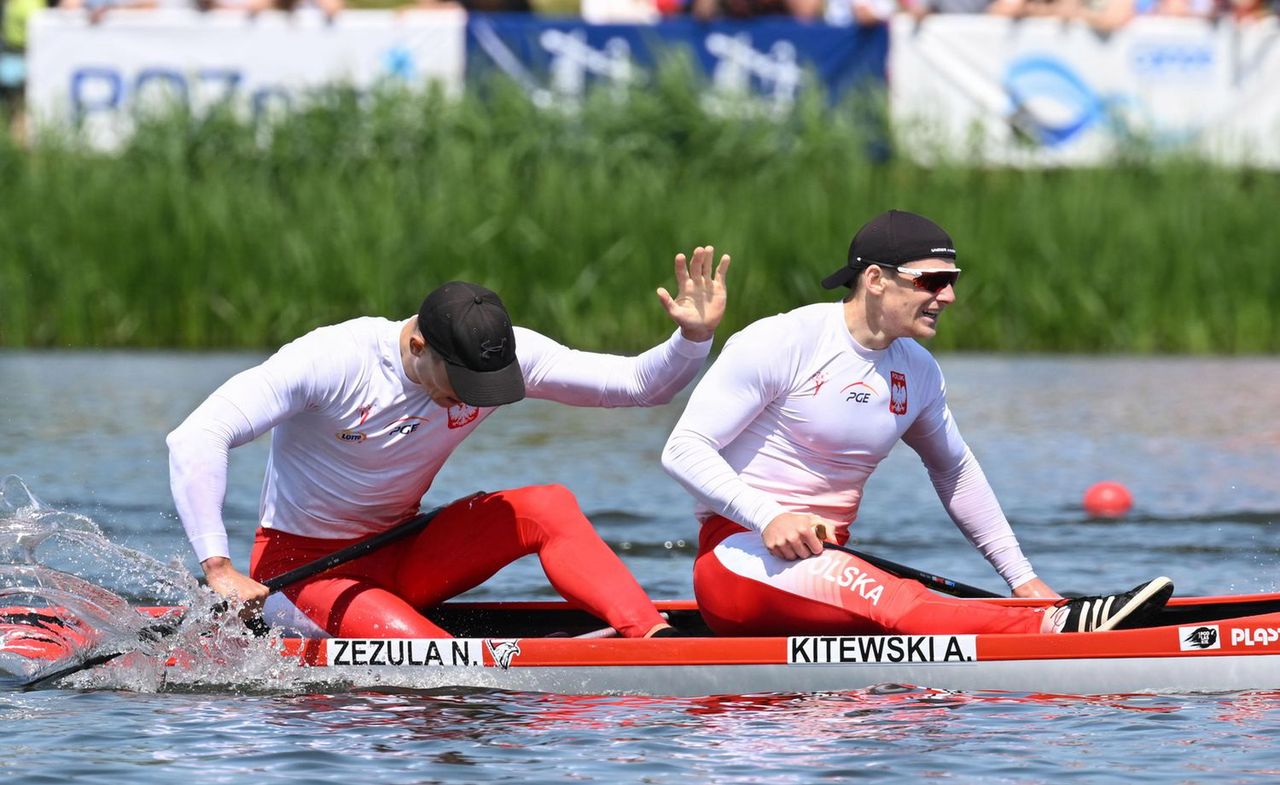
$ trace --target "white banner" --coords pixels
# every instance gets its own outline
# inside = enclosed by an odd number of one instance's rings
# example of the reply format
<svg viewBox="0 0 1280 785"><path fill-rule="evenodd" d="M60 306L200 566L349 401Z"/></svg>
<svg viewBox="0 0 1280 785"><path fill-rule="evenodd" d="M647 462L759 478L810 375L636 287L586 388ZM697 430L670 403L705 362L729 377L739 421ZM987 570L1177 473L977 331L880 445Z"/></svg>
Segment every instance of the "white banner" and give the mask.
<svg viewBox="0 0 1280 785"><path fill-rule="evenodd" d="M888 72L891 104L907 153L925 160L938 154L1018 165L1099 164L1131 144L1154 149L1190 149L1225 161L1280 166L1280 28L1275 19L1244 26L1171 18L1141 17L1107 37L1083 25L1046 19L1011 20L988 16L934 15L918 23L904 16L893 21Z"/></svg>
<svg viewBox="0 0 1280 785"><path fill-rule="evenodd" d="M37 120L84 122L96 140L108 143L128 127L128 114L139 105L159 97L184 101L195 109L228 99L255 114L293 104L302 90L336 82L363 88L389 78L416 85L435 80L453 92L461 89L464 71L466 15L461 11L406 12L348 11L330 21L317 11L249 15L239 11L111 11L100 24L90 25L84 13L50 11L39 14L31 21L28 55L27 103Z"/></svg>

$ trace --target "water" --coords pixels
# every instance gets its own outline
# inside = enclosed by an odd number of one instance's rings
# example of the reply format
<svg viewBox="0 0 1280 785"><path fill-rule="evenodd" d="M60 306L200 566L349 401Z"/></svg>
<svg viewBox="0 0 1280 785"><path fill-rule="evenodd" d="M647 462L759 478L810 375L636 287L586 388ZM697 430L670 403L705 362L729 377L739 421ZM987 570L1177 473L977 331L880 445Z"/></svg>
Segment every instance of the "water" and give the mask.
<svg viewBox="0 0 1280 785"><path fill-rule="evenodd" d="M847 693L700 698L578 697L476 691L430 692L351 691L338 685L292 686L265 657L245 656L238 672L210 673L209 687L163 688L142 663L113 689L0 692L1 774L5 782L168 783L187 778L216 783L331 782L768 782L924 779L969 782L1271 782L1280 770L1280 694L1147 695L1080 698L1019 694L958 694L895 686ZM1157 573L1170 574L1183 594L1273 591L1278 589L1280 494L1280 359L1021 358L944 357L952 407L1042 578L1063 593L1124 588ZM169 500L163 435L223 379L258 360L254 355L99 353L0 353L0 474L17 473L49 506L91 518L112 542L197 571ZM556 481L570 486L603 534L656 598L688 597L695 531L686 496L658 468L657 456L680 408L605 412L526 402L492 417L445 467L427 503L443 502L474 490ZM946 518L916 458L900 448L872 479L854 537L870 551L969 583L999 589L999 582ZM227 511L234 560L246 564L266 446L260 441L233 452ZM1124 482L1136 496L1134 512L1122 522L1087 521L1079 506L1084 488L1102 478ZM553 597L535 561L526 558L469 595L475 599L532 599ZM76 573L118 578L115 564L79 564Z"/></svg>

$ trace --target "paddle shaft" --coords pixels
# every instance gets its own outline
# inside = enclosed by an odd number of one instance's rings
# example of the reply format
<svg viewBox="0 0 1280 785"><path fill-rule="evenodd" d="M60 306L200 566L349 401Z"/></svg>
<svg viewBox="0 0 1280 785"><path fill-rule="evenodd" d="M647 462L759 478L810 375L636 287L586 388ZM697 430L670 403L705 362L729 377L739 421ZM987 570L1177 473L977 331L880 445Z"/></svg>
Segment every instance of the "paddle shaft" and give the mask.
<svg viewBox="0 0 1280 785"><path fill-rule="evenodd" d="M903 565L854 549L824 541L823 546L827 549L840 551L854 556L898 577L915 580L934 590L961 598L998 598L1002 595L954 581L950 579Z"/></svg>
<svg viewBox="0 0 1280 785"><path fill-rule="evenodd" d="M329 555L262 582L273 593L291 585L368 554L392 542L421 531L438 515L443 508L437 508L421 514L390 529L341 549ZM101 653L83 661L40 676L21 685L19 689L30 690L118 658L127 651ZM178 629L179 623L166 622L149 626L140 631L139 636L156 640L172 634ZM259 616L246 621L246 626L256 634L265 634L268 628Z"/></svg>
<svg viewBox="0 0 1280 785"><path fill-rule="evenodd" d="M355 543L320 559L298 567L262 582L273 593L291 585L368 554L390 543L421 531L436 517L443 508L437 508L428 512L420 514L409 520L381 533Z"/></svg>

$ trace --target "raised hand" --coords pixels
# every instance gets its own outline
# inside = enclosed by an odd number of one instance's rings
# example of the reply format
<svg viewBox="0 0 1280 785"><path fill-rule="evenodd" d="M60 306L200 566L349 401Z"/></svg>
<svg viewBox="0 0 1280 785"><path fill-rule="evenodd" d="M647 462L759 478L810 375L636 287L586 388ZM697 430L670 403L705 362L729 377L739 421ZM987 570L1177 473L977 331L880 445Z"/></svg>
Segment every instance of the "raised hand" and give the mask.
<svg viewBox="0 0 1280 785"><path fill-rule="evenodd" d="M700 342L711 338L724 313L727 299L726 277L731 261L729 255L723 255L713 271L714 247L707 246L695 248L691 261L683 254L677 254L674 263L677 293L674 297L663 287L657 288L657 295L671 318L680 327L682 335L687 339Z"/></svg>

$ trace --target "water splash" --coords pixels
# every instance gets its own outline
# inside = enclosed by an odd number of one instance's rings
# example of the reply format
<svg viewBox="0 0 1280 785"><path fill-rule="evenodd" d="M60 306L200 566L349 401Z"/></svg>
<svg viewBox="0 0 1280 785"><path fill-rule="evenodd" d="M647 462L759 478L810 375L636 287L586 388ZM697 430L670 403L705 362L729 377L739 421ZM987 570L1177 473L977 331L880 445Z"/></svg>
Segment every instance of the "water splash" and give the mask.
<svg viewBox="0 0 1280 785"><path fill-rule="evenodd" d="M139 602L175 604L188 601L198 588L197 580L179 563L165 564L144 553L111 542L97 524L87 516L54 508L39 500L19 477L11 475L0 481L0 564L17 565L38 565L81 577Z"/></svg>
<svg viewBox="0 0 1280 785"><path fill-rule="evenodd" d="M228 691L240 694L274 694L316 690L343 691L358 684L430 689L454 687L452 674L439 672L415 674L406 684L404 674L388 674L366 669L341 674L330 668L309 668L281 654L281 632L257 638L240 619L239 609L201 586L180 563L168 564L110 541L93 519L53 508L39 500L19 477L0 479L0 687L21 685L67 668L109 657L110 661L60 678L50 686L142 692L173 691Z"/></svg>
<svg viewBox="0 0 1280 785"><path fill-rule="evenodd" d="M236 611L200 585L180 563L165 564L141 552L111 542L89 517L53 508L39 500L19 477L9 476L0 481L0 684L19 685L77 665L110 657L111 666L83 672L66 680L73 686L153 690L165 688L171 664L181 664L188 684L207 678L218 683L270 674L283 665L272 638L254 638L237 619Z"/></svg>

